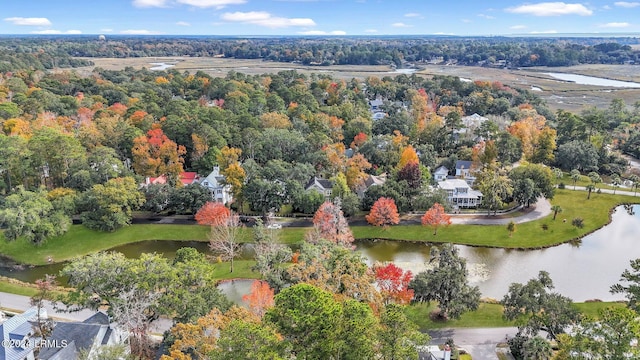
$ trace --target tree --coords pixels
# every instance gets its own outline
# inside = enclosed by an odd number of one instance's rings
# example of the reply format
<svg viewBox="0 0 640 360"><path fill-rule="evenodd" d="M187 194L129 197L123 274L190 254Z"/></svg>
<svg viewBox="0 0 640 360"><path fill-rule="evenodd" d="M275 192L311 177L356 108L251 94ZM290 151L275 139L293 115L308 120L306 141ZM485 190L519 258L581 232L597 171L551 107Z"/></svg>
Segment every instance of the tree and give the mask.
<svg viewBox="0 0 640 360"><path fill-rule="evenodd" d="M419 163L415 162L411 162L406 165L398 171L397 176L398 181L406 181L409 188L418 190L422 188L423 178Z"/></svg>
<svg viewBox="0 0 640 360"><path fill-rule="evenodd" d="M129 224L132 216L132 211L137 209L144 204L145 200L143 195L140 192L134 179L130 177L120 178L111 179L104 184L99 184L95 185L81 197L79 206L83 225L89 228L104 231L113 231Z"/></svg>
<svg viewBox="0 0 640 360"><path fill-rule="evenodd" d="M43 318L42 315L44 312L45 301L49 301L54 300L53 291L56 285L56 276L47 274L44 278L36 280L37 293L30 298L30 304L36 307L37 311L35 324L36 330L36 336L42 337L43 339L47 339L51 334L55 325L53 319L49 318Z"/></svg>
<svg viewBox="0 0 640 360"><path fill-rule="evenodd" d="M243 319L236 319L230 321L219 333L220 335L216 342L217 348L210 354L213 358L223 360L248 359L263 360L282 360L287 359L280 337L272 326L257 322Z"/></svg>
<svg viewBox="0 0 640 360"><path fill-rule="evenodd" d="M217 161L220 167L221 173L224 177L224 183L231 186L235 198L241 198L243 184L245 183L246 173L240 164L239 160L242 153L242 150L238 148L232 148L225 146L220 151L217 157Z"/></svg>
<svg viewBox="0 0 640 360"><path fill-rule="evenodd" d="M414 291L407 288L413 276L412 272L408 270L404 271L392 262L384 266L380 265L374 266L375 278L383 298L385 304L394 303L404 305L409 304L413 297Z"/></svg>
<svg viewBox="0 0 640 360"><path fill-rule="evenodd" d="M576 169L572 169L570 173L570 176L574 184L574 189L575 191L577 181L579 181L581 177L580 171Z"/></svg>
<svg viewBox="0 0 640 360"><path fill-rule="evenodd" d="M346 220L343 215L339 201L333 202L325 201L318 209L314 215L313 220L314 228L319 237L346 247L351 246L354 240L354 238L350 228Z"/></svg>
<svg viewBox="0 0 640 360"><path fill-rule="evenodd" d="M427 210L421 219L422 226L423 225L432 227L434 231L433 235L436 236L438 227L443 226L447 226L451 224L451 218L445 211L442 205L435 203L428 211Z"/></svg>
<svg viewBox="0 0 640 360"><path fill-rule="evenodd" d="M278 232L267 231L263 225L262 220L259 218L253 228L255 241L254 252L255 250L255 259L256 263L252 270L257 271L261 274L263 278L276 293L286 286L287 264L292 258L292 251L290 247L279 243L277 238Z"/></svg>
<svg viewBox="0 0 640 360"><path fill-rule="evenodd" d="M590 172L588 175L588 176L591 181L592 185L594 185L594 187L596 187L598 183L602 182L602 179L598 173L594 172Z"/></svg>
<svg viewBox="0 0 640 360"><path fill-rule="evenodd" d="M598 167L598 163L599 157L596 148L589 142L578 140L574 140L559 146L557 152L556 161L561 168L566 169L575 169L586 172L596 170Z"/></svg>
<svg viewBox="0 0 640 360"><path fill-rule="evenodd" d="M372 166L363 155L358 153L354 155L346 161L346 180L349 188L354 191L362 186L367 177L365 171L371 168Z"/></svg>
<svg viewBox="0 0 640 360"><path fill-rule="evenodd" d="M640 354L640 349L632 343L640 337L640 322L637 318L637 313L628 308L610 307L599 311L598 320L586 318L577 326L573 330L571 335L567 334L559 335L558 340L559 350L558 359L613 359L637 358Z"/></svg>
<svg viewBox="0 0 640 360"><path fill-rule="evenodd" d="M396 167L399 170L403 168L407 165L413 163L419 164L419 159L417 154L414 148L410 145L403 149L403 150L401 154L400 159Z"/></svg>
<svg viewBox="0 0 640 360"><path fill-rule="evenodd" d="M573 218L571 223L574 227L579 228L583 228L584 226L584 222L583 218L577 217L575 218Z"/></svg>
<svg viewBox="0 0 640 360"><path fill-rule="evenodd" d="M282 290L275 298L275 306L266 312L265 321L274 325L277 330L289 345L296 358L305 359L329 359L337 350L339 342L338 338L342 313L342 309L331 293L319 289L309 284L299 284Z"/></svg>
<svg viewBox="0 0 640 360"><path fill-rule="evenodd" d="M611 294L624 294L628 300L627 306L635 311L640 313L640 259L636 259L630 261L630 269L625 269L621 275L620 282L612 286L610 290Z"/></svg>
<svg viewBox="0 0 640 360"><path fill-rule="evenodd" d="M595 190L595 186L592 182L591 184L589 184L585 187L588 192L587 200L588 199L589 201L591 193Z"/></svg>
<svg viewBox="0 0 640 360"><path fill-rule="evenodd" d="M381 359L385 360L408 359L418 360L418 355L416 349L417 346L422 346L428 343L430 339L428 335L420 333L417 328L406 316L401 305L394 304L387 304L384 308L380 316L380 321L381 327L379 335L381 350L380 348Z"/></svg>
<svg viewBox="0 0 640 360"><path fill-rule="evenodd" d="M478 287L472 287L468 285L466 264L466 260L462 258L458 255L458 249L450 244L445 244L439 249L433 247L430 262L433 262L435 266L431 269L422 272L416 275L414 279L410 282L409 288L414 290L416 300L421 302L434 300L438 302L440 316L445 319L451 318L456 319L460 317L462 313L477 309L480 297L480 292Z"/></svg>
<svg viewBox="0 0 640 360"><path fill-rule="evenodd" d="M523 345L523 355L524 359L531 360L550 360L553 354L553 350L550 343L546 340L538 336L536 336L527 340Z"/></svg>
<svg viewBox="0 0 640 360"><path fill-rule="evenodd" d="M639 186L640 188L640 178L638 175L632 174L633 175L629 176L628 180L631 181L633 189L634 189L634 196L636 196L637 190Z"/></svg>
<svg viewBox="0 0 640 360"><path fill-rule="evenodd" d="M382 197L377 200L373 205L369 214L365 217L368 223L375 226L382 226L386 227L390 224L398 224L400 220L397 208L394 200L390 198Z"/></svg>
<svg viewBox="0 0 640 360"><path fill-rule="evenodd" d="M551 211L553 211L553 220L555 220L558 213L560 213L564 210L558 205L554 205L551 207Z"/></svg>
<svg viewBox="0 0 640 360"><path fill-rule="evenodd" d="M611 178L611 183L614 187L614 191L613 194L615 195L617 189L622 183L621 177L616 174L614 174Z"/></svg>
<svg viewBox="0 0 640 360"><path fill-rule="evenodd" d="M549 167L541 164L526 164L512 169L509 174L509 176L514 182L525 178L531 179L535 185L536 193L539 194L536 198L541 195L548 199L553 199L555 189L554 182L554 177L553 173Z"/></svg>
<svg viewBox="0 0 640 360"><path fill-rule="evenodd" d="M201 207L195 215L196 222L201 225L209 225L214 226L221 225L226 223L229 216L231 216L231 213L229 209L221 203L215 202L208 202L202 207Z"/></svg>
<svg viewBox="0 0 640 360"><path fill-rule="evenodd" d="M520 204L528 208L532 202L535 202L537 198L540 194L533 181L527 177L523 179L519 179L514 182L513 191L513 196L516 201Z"/></svg>
<svg viewBox="0 0 640 360"><path fill-rule="evenodd" d="M557 293L549 292L554 288L553 283L547 272L540 271L537 279L531 279L526 284L512 283L507 293L501 302L504 307L504 316L506 320L516 321L520 334L535 336L541 331L545 331L550 339L556 339L559 334L563 333L566 328L578 320L579 315L572 305L572 300Z"/></svg>
<svg viewBox="0 0 640 360"><path fill-rule="evenodd" d="M278 211L284 203L285 199L284 195L285 191L284 185L280 182L265 180L260 178L256 178L250 180L243 188L243 198L250 203L252 209L261 212L261 214L265 215L271 212Z"/></svg>
<svg viewBox="0 0 640 360"><path fill-rule="evenodd" d="M269 287L268 283L261 281L257 280L252 282L251 289L250 293L242 297L243 302L246 302L249 306L250 311L261 319L269 308L273 307L274 303L274 290Z"/></svg>
<svg viewBox="0 0 640 360"><path fill-rule="evenodd" d="M477 182L479 190L483 193L483 204L487 209L489 216L493 210L494 212L494 216L498 209L505 205L505 200L512 195L513 191L512 183L510 179L499 171L495 166L489 166L482 170L478 175Z"/></svg>
<svg viewBox="0 0 640 360"><path fill-rule="evenodd" d="M509 233L509 237L512 237L512 235L516 230L516 223L512 221L510 221L507 225L507 229Z"/></svg>
<svg viewBox="0 0 640 360"><path fill-rule="evenodd" d="M86 151L77 139L69 134L64 133L57 128L45 126L35 131L33 135L28 141L28 148L32 154L31 161L32 168L37 169L40 176L44 179L45 185L54 187L65 186L71 174L86 165Z"/></svg>
<svg viewBox="0 0 640 360"><path fill-rule="evenodd" d="M42 188L38 189L36 192L26 191L22 186L18 186L17 192L5 198L0 211L0 224L7 227L4 231L4 237L8 240L15 240L20 237L24 237L29 241L37 245L41 244L49 238L64 234L69 228L71 224L70 218L61 210L55 209L52 203L48 200L46 191Z"/></svg>
<svg viewBox="0 0 640 360"><path fill-rule="evenodd" d="M225 219L227 220L211 227L211 231L209 237L209 246L212 252L224 261L230 261L230 272L233 272L234 268L234 260L240 253L240 240L241 224L238 214L232 213Z"/></svg>
<svg viewBox="0 0 640 360"><path fill-rule="evenodd" d="M133 160L133 167L138 175L147 176L158 176L163 175L167 176L171 184L177 184L179 176L183 171L183 167L184 161L183 157L186 153L186 148L180 144L180 146L166 136L160 127L154 127L148 131L146 135L139 136L133 140L133 146L132 150Z"/></svg>
<svg viewBox="0 0 640 360"><path fill-rule="evenodd" d="M207 188L195 183L170 191L166 208L166 210L174 212L178 214L196 214L198 210L202 208L207 202L211 200L211 193Z"/></svg>

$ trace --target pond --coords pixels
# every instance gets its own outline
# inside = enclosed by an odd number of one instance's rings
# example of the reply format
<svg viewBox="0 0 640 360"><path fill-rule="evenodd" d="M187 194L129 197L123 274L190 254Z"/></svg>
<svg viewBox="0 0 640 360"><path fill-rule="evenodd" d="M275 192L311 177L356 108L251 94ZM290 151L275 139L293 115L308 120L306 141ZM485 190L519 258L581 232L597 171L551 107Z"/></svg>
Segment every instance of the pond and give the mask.
<svg viewBox="0 0 640 360"><path fill-rule="evenodd" d="M157 63L151 63L149 64L154 65L153 67L149 68L149 70L158 71L162 71L175 66L175 64Z"/></svg>
<svg viewBox="0 0 640 360"><path fill-rule="evenodd" d="M564 81L574 82L574 83L582 85L586 85L603 86L609 87L630 88L640 88L640 83L614 80L582 75L563 73L545 73L545 74Z"/></svg>
<svg viewBox="0 0 640 360"><path fill-rule="evenodd" d="M632 215L621 206L617 208L612 216L612 223L601 229L587 236L575 244L565 244L543 250L511 250L462 246L458 246L461 255L467 259L471 283L480 287L483 297L501 299L507 291L510 284L514 282L523 283L536 276L540 270L548 271L554 282L556 291L577 301L596 299L606 301L623 300L622 296L609 294L609 287L619 281L620 275L629 265L630 260L640 258L640 237L636 234L640 226L640 206L634 205ZM426 269L425 263L429 260L430 248L429 244L419 243L384 241L361 241L356 244L357 251L361 252L367 263L371 264L376 261L392 261L401 267L417 273ZM144 252L164 253L167 257L172 258L180 247L189 246L208 253L208 244L201 242L147 241L118 247L113 250L122 252L129 257L135 257ZM48 273L57 273L64 264L51 265L18 269L0 266L0 275L12 277L25 281L34 281ZM251 281L241 280L220 284L223 291L236 301L240 300L242 295L248 292ZM252 251L251 247L247 246L243 255L251 258Z"/></svg>

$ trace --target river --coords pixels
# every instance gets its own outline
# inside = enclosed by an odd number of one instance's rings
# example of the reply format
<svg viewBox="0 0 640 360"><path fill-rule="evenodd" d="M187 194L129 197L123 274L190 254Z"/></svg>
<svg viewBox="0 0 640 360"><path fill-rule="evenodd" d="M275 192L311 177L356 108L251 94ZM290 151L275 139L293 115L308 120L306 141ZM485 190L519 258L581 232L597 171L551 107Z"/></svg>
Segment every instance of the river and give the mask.
<svg viewBox="0 0 640 360"><path fill-rule="evenodd" d="M483 297L501 299L506 293L510 284L514 282L523 283L536 276L540 270L548 271L555 284L556 291L577 301L596 299L606 301L623 300L622 296L609 294L609 287L618 281L622 272L629 267L630 260L640 258L640 237L636 234L640 226L640 206L634 205L632 215L622 207L617 207L612 216L612 223L573 244L565 244L543 250L515 250L462 246L458 246L461 255L467 259L471 284L479 286ZM402 268L408 269L416 273L424 270L430 254L430 245L422 243L387 241L362 241L357 243L356 250L361 252L367 263L372 264L377 261L392 261ZM190 246L204 252L208 251L207 243L197 242L157 241L147 241L138 243L125 245L114 249L122 252L129 257L135 257L144 252L159 252L172 259L179 247ZM64 264L49 265L19 269L0 267L0 275L12 277L25 281L34 281L48 273L57 273ZM245 280L225 283L220 286L230 297L237 301L248 291L250 282ZM251 249L249 245L244 253L245 257L251 257Z"/></svg>
<svg viewBox="0 0 640 360"><path fill-rule="evenodd" d="M574 83L582 85L589 85L610 87L625 88L640 88L640 83L615 80L589 76L575 74L563 73L545 73L545 74L564 81L574 82Z"/></svg>

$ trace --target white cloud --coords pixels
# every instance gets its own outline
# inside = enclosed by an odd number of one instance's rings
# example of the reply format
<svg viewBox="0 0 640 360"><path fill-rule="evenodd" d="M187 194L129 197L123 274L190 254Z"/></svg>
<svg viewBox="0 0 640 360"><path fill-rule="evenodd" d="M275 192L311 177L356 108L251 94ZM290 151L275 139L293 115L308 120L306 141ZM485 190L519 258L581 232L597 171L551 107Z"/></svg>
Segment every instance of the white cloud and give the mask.
<svg viewBox="0 0 640 360"><path fill-rule="evenodd" d="M479 14L476 16L483 18L491 20L491 19L495 19L495 17L490 15L483 14Z"/></svg>
<svg viewBox="0 0 640 360"><path fill-rule="evenodd" d="M517 30L521 29L525 29L527 27L524 25L513 25L515 26L511 26L510 29Z"/></svg>
<svg viewBox="0 0 640 360"><path fill-rule="evenodd" d="M608 5L605 5L601 8L605 10L609 10L612 8Z"/></svg>
<svg viewBox="0 0 640 360"><path fill-rule="evenodd" d="M557 30L546 30L542 31L531 31L530 34L556 34L557 32Z"/></svg>
<svg viewBox="0 0 640 360"><path fill-rule="evenodd" d="M9 18L5 18L4 21L6 21L15 24L13 25L34 26L49 26L53 24L46 18L33 18L15 17L11 17Z"/></svg>
<svg viewBox="0 0 640 360"><path fill-rule="evenodd" d="M394 23L390 26L402 28L411 27L411 25L407 25L407 24L400 22L396 22L398 23Z"/></svg>
<svg viewBox="0 0 640 360"><path fill-rule="evenodd" d="M629 23L625 22L610 22L612 23L608 23L600 25L599 26L599 27L604 28L622 28L629 27L630 25Z"/></svg>
<svg viewBox="0 0 640 360"><path fill-rule="evenodd" d="M464 23L470 23L473 21L469 19L462 19L461 21Z"/></svg>
<svg viewBox="0 0 640 360"><path fill-rule="evenodd" d="M365 29L364 32L367 33L376 33L379 31L376 29Z"/></svg>
<svg viewBox="0 0 640 360"><path fill-rule="evenodd" d="M237 5L246 3L246 0L177 0L178 3L184 4L196 7L203 8L208 8L213 7L217 9L223 8L229 5Z"/></svg>
<svg viewBox="0 0 640 360"><path fill-rule="evenodd" d="M167 5L167 0L134 0L133 2L133 6L142 8L153 7L166 7Z"/></svg>
<svg viewBox="0 0 640 360"><path fill-rule="evenodd" d="M619 7L630 8L634 8L640 6L640 2L628 2L622 1L620 2L615 2L614 5Z"/></svg>
<svg viewBox="0 0 640 360"><path fill-rule="evenodd" d="M242 12L224 13L221 17L224 21L247 23L272 28L281 28L294 26L307 27L317 25L311 18L293 18L273 17L270 13L263 11L252 11L250 12Z"/></svg>
<svg viewBox="0 0 640 360"><path fill-rule="evenodd" d="M185 26L187 27L192 25L188 22L183 21L179 21L175 23L177 24L176 25L181 26Z"/></svg>
<svg viewBox="0 0 640 360"><path fill-rule="evenodd" d="M406 17L411 18L421 17L422 15L419 13L407 13L403 15Z"/></svg>
<svg viewBox="0 0 640 360"><path fill-rule="evenodd" d="M550 2L543 2L545 3L527 4L505 9L507 12L519 14L526 14L536 16L550 16L573 15L588 16L593 14L593 11L578 3Z"/></svg>
<svg viewBox="0 0 640 360"><path fill-rule="evenodd" d="M331 32L316 30L310 30L312 31L307 31L299 32L299 34L304 35L330 35L339 36L346 35L345 31L338 30L330 31Z"/></svg>
<svg viewBox="0 0 640 360"><path fill-rule="evenodd" d="M121 34L132 35L151 35L158 34L158 32L144 29L126 29L128 30L124 30L120 31Z"/></svg>
<svg viewBox="0 0 640 360"><path fill-rule="evenodd" d="M31 31L31 34L52 35L62 34L66 34L73 35L82 34L82 31L78 30L68 30L63 32L63 31L51 29L49 29L45 30Z"/></svg>

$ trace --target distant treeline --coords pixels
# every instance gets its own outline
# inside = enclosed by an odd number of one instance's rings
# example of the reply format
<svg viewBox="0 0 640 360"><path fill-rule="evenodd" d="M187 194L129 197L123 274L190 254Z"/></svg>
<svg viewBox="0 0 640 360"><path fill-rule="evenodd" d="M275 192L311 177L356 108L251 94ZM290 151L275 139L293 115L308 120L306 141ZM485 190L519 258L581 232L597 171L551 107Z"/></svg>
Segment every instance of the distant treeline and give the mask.
<svg viewBox="0 0 640 360"><path fill-rule="evenodd" d="M73 57L111 57L186 56L203 57L220 56L247 59L262 59L270 61L297 62L308 65L365 65L394 64L401 67L406 62L449 62L464 65L480 65L517 67L540 66L567 66L581 64L609 64L640 63L640 51L632 49L631 45L640 43L639 38L599 38L577 37L572 38L486 37L465 38L455 37L371 37L325 38L288 37L278 38L226 38L199 36L186 37L172 36L157 37L145 36L132 37L122 36L109 36L99 41L97 36L85 36L17 37L5 36L0 38L0 72L20 68L48 69L54 67L70 67L86 65L86 61L77 60Z"/></svg>

